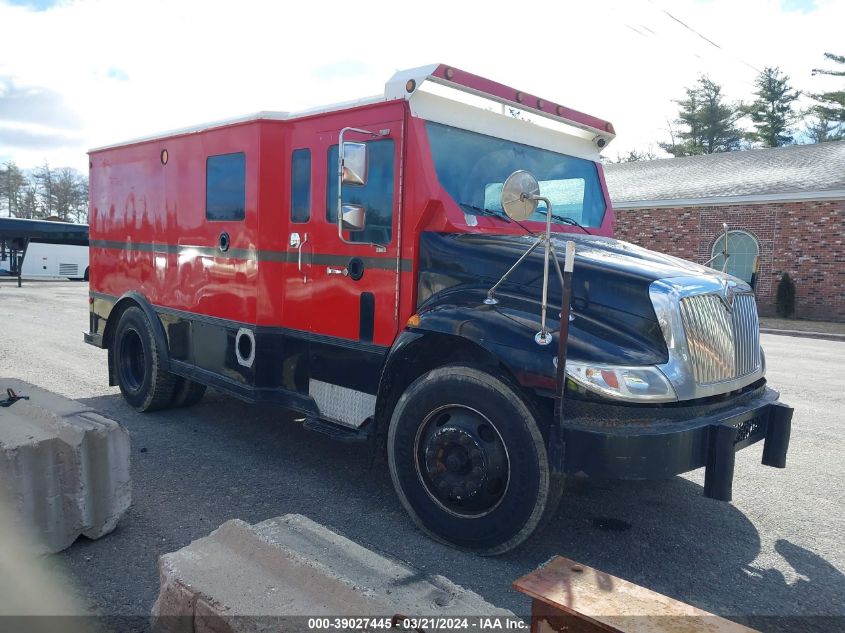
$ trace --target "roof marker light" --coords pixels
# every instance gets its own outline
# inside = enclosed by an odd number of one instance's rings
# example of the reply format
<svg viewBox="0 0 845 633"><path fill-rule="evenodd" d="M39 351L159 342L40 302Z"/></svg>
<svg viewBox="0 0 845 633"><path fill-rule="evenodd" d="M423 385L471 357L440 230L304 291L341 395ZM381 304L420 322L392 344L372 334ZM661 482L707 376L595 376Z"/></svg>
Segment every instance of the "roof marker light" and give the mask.
<svg viewBox="0 0 845 633"><path fill-rule="evenodd" d="M521 91L517 91L516 94L516 101L519 103L523 103L524 99L524 95Z"/></svg>
<svg viewBox="0 0 845 633"><path fill-rule="evenodd" d="M556 109L556 112L558 116L564 116L565 112L565 108L561 105L558 105Z"/></svg>
<svg viewBox="0 0 845 633"><path fill-rule="evenodd" d="M416 88L416 81L413 79L409 79L406 83L405 88L408 93L412 93Z"/></svg>
<svg viewBox="0 0 845 633"><path fill-rule="evenodd" d="M449 67L447 67L444 72L444 75L447 80L452 80L454 76L455 72L453 68Z"/></svg>
<svg viewBox="0 0 845 633"><path fill-rule="evenodd" d="M538 98L536 104L538 109L543 109L545 105L545 102L541 99Z"/></svg>

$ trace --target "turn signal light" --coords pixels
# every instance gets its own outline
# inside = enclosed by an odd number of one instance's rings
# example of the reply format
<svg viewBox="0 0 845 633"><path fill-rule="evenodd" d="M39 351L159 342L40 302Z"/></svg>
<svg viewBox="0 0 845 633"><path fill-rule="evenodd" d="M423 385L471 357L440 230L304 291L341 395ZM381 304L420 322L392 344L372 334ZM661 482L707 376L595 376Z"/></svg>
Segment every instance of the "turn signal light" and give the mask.
<svg viewBox="0 0 845 633"><path fill-rule="evenodd" d="M413 314L408 320L406 324L409 327L418 327L420 324L420 318L418 314Z"/></svg>

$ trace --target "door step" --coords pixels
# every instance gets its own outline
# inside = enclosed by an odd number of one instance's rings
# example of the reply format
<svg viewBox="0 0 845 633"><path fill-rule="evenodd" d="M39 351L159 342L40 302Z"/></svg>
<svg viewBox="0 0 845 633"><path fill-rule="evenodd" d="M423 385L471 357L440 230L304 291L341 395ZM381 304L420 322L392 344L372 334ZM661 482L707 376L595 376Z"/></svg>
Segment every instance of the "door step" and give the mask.
<svg viewBox="0 0 845 633"><path fill-rule="evenodd" d="M373 424L368 420L360 428L354 428L322 418L306 417L303 423L303 427L308 430L321 433L337 441L348 443L362 443L368 441L372 435Z"/></svg>

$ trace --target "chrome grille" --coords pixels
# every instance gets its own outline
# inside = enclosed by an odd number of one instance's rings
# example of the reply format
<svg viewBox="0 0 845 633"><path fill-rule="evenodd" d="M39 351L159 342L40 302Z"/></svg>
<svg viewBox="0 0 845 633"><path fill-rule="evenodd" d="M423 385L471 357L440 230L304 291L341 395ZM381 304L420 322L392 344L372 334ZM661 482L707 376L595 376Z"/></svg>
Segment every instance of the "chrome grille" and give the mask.
<svg viewBox="0 0 845 633"><path fill-rule="evenodd" d="M759 327L754 294L746 293L734 296L731 310L727 308L718 294L705 294L686 297L680 303L682 318L696 384L707 384L735 379L756 371L760 366Z"/></svg>

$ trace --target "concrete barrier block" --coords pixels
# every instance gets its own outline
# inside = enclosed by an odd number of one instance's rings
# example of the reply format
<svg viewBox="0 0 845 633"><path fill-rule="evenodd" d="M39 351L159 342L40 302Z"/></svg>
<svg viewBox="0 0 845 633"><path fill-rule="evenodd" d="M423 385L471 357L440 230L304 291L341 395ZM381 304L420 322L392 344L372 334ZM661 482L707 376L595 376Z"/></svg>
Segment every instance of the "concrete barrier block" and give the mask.
<svg viewBox="0 0 845 633"><path fill-rule="evenodd" d="M129 431L116 422L79 403L17 380L0 378L3 397L8 387L20 395L29 396L29 400L20 400L9 407L0 409L0 495L14 512L23 530L30 535L32 547L39 553L56 552L69 547L81 534L94 540L112 531L131 502Z"/></svg>
<svg viewBox="0 0 845 633"><path fill-rule="evenodd" d="M207 631L307 630L307 621L296 616L407 616L468 617L477 615L513 618L512 612L494 607L477 595L440 576L426 575L406 564L371 551L300 515L289 514L252 525L239 520L229 521L210 534L173 553L162 556L159 561L161 589L152 611L154 628L158 632Z"/></svg>

